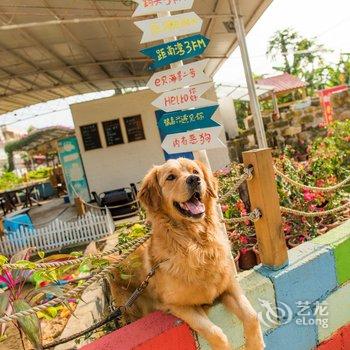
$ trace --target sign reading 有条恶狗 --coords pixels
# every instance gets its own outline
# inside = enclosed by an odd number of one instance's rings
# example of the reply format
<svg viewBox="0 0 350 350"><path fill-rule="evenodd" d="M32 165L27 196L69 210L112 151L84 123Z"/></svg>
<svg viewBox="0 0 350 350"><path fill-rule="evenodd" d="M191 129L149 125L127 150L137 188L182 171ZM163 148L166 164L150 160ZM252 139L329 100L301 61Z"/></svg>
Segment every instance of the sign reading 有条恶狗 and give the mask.
<svg viewBox="0 0 350 350"><path fill-rule="evenodd" d="M219 138L219 135L223 129L220 125L217 127L207 128L180 133L172 134L166 136L162 144L162 147L167 153L172 154L176 153L196 151L200 150L218 148L222 148L226 147Z"/></svg>

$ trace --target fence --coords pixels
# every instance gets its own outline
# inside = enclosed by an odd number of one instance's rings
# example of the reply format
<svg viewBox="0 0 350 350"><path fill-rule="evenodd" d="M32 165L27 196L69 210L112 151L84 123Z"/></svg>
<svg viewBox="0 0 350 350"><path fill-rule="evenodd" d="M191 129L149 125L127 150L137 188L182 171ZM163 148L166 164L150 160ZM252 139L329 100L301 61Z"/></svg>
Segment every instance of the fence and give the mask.
<svg viewBox="0 0 350 350"><path fill-rule="evenodd" d="M64 222L57 219L47 226L36 229L21 226L19 230L8 234L0 239L0 253L6 255L12 255L21 250L31 247L48 252L62 249L63 247L72 246L72 245L86 243L106 237L114 232L115 226L109 210L102 211L90 211L85 215L72 222Z"/></svg>

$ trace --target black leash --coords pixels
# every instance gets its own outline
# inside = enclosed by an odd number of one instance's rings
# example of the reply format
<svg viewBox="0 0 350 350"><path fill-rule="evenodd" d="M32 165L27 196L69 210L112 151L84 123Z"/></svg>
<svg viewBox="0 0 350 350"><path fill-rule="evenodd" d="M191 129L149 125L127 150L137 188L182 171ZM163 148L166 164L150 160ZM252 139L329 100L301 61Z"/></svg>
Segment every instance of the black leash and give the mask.
<svg viewBox="0 0 350 350"><path fill-rule="evenodd" d="M114 310L112 312L110 315L85 330L65 338L59 339L43 346L43 349L50 349L58 345L64 344L70 341L74 340L83 336L99 328L112 321L119 323L121 317L127 308L132 306L135 302L143 293L149 284L150 279L154 276L156 272L159 267L165 260L153 266L143 282L139 286L132 294L129 298L124 305L120 306Z"/></svg>

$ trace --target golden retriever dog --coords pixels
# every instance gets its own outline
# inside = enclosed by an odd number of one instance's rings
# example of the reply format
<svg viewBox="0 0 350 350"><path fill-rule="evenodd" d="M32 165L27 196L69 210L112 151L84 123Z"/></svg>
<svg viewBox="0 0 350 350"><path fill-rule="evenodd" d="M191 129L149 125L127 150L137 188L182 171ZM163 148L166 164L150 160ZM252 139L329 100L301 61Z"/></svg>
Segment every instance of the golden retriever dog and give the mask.
<svg viewBox="0 0 350 350"><path fill-rule="evenodd" d="M181 158L176 160L170 160L161 166L154 166L146 176L139 191L139 200L146 210L148 219L152 226L152 237L142 249L143 269L139 271L138 282L142 281L152 268L159 264L155 274L145 292L138 301L143 314L156 310L160 310L171 313L181 319L208 341L213 350L227 350L232 349L226 336L221 329L209 320L206 310L217 300L223 303L229 311L237 316L243 324L247 350L259 350L264 348L264 342L257 314L244 294L235 277L236 271L228 239L220 222L216 203L217 193L217 181L202 163Z"/></svg>

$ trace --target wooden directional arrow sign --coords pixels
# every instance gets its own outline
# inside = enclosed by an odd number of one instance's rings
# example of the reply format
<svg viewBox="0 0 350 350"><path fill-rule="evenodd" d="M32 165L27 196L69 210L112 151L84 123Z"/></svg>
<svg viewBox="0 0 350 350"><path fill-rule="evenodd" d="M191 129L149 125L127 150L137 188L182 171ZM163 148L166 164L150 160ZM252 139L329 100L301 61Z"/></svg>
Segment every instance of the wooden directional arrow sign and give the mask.
<svg viewBox="0 0 350 350"><path fill-rule="evenodd" d="M158 123L158 127L160 131L163 135L179 133L188 131L196 129L220 126L218 123L211 119L214 114L218 108L218 105L184 111L178 111L170 113L166 113L159 119Z"/></svg>
<svg viewBox="0 0 350 350"><path fill-rule="evenodd" d="M180 67L159 72L154 74L148 82L146 86L156 93L161 93L167 91L178 89L186 86L190 86L199 84L211 81L210 77L205 74L204 70L209 60L205 59L200 61L184 65Z"/></svg>
<svg viewBox="0 0 350 350"><path fill-rule="evenodd" d="M162 144L162 147L167 153L172 154L195 151L206 149L222 148L226 147L221 141L218 137L223 129L220 125L219 127L208 128L181 133L168 135L165 138Z"/></svg>
<svg viewBox="0 0 350 350"><path fill-rule="evenodd" d="M164 93L152 102L152 105L164 111L169 112L186 109L200 107L209 106L215 104L215 102L205 99L201 98L202 95L212 87L213 87L213 83L206 83L199 85L190 87L182 89L175 90L168 92Z"/></svg>
<svg viewBox="0 0 350 350"><path fill-rule="evenodd" d="M145 43L159 40L164 39L175 36L180 36L195 33L200 31L202 26L203 21L197 14L193 12L181 14L171 16L158 18L135 22L135 25L139 27L143 32L141 43Z"/></svg>
<svg viewBox="0 0 350 350"><path fill-rule="evenodd" d="M148 68L153 69L163 67L172 63L193 58L203 54L209 44L210 40L202 35L198 34L188 37L163 44L140 50L140 52L149 57L153 59L153 64Z"/></svg>
<svg viewBox="0 0 350 350"><path fill-rule="evenodd" d="M173 11L177 11L186 10L192 8L194 0L135 0L133 1L139 4L139 5L133 14L133 17L146 15L159 13L160 12Z"/></svg>

